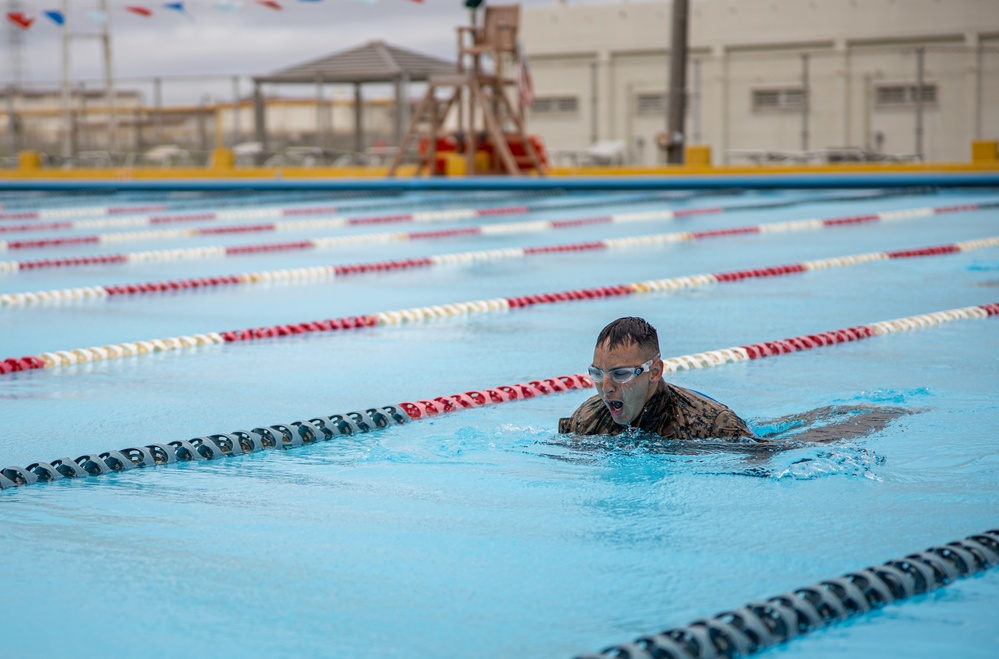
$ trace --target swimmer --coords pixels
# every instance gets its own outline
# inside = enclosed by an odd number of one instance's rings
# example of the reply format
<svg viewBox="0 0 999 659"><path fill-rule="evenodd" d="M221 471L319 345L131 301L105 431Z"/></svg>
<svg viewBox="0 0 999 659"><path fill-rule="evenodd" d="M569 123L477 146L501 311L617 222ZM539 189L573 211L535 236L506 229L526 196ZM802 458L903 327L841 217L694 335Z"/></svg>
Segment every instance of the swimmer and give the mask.
<svg viewBox="0 0 999 659"><path fill-rule="evenodd" d="M592 364L589 369L597 394L586 401L568 418L559 419L559 432L583 435L616 435L631 430L655 434L667 439L756 439L747 424L728 407L702 394L666 382L663 378L664 368L656 330L646 320L635 317L624 317L612 322L601 331L597 339Z"/></svg>

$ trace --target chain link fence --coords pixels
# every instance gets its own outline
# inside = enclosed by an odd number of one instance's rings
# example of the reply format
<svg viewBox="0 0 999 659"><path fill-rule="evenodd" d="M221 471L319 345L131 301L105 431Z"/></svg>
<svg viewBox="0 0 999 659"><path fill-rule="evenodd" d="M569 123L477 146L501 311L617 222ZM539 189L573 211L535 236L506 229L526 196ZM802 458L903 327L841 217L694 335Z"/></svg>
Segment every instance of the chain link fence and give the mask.
<svg viewBox="0 0 999 659"><path fill-rule="evenodd" d="M0 89L0 164L9 167L16 166L19 151L39 151L43 166L64 168L148 166L152 167L203 166L209 163L213 149L222 147L234 150L237 165L312 166L381 164L392 151L395 104L389 97L364 99L361 150L358 154L352 91L329 86L282 86L279 96L263 85L266 122L264 140L260 139L255 120L252 80L236 76L184 76L116 80L112 95L102 81L77 81L64 90L58 82L7 85Z"/></svg>

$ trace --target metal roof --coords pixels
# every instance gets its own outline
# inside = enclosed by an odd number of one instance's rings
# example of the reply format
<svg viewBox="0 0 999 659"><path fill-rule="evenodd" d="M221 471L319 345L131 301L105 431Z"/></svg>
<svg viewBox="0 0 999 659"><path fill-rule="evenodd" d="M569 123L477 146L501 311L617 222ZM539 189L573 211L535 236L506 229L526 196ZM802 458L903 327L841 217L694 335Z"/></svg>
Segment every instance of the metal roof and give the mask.
<svg viewBox="0 0 999 659"><path fill-rule="evenodd" d="M390 45L380 40L375 40L364 45L283 69L270 74L254 76L254 81L262 83L313 83L318 81L333 83L390 82L405 76L414 81L427 80L429 76L455 73L455 63Z"/></svg>

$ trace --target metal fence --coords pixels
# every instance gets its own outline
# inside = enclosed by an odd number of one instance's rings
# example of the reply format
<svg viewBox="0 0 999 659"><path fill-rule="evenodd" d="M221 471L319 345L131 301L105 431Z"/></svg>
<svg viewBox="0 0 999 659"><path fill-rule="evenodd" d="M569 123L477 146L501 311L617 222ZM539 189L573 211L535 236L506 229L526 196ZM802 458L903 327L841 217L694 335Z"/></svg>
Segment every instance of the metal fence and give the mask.
<svg viewBox="0 0 999 659"><path fill-rule="evenodd" d="M116 79L112 95L101 81L76 81L65 94L56 81L11 85L0 88L0 164L14 167L19 151L39 151L44 165L64 168L126 166L186 166L207 164L214 149L222 147L234 150L237 166L266 164L308 166L380 164L392 151L394 104L378 98L364 99L366 114L362 130L364 151L357 153L353 110L353 94L330 88L323 89L283 87L280 96L264 93L268 117L266 151L259 142L254 120L252 81L238 76L182 76L170 77Z"/></svg>

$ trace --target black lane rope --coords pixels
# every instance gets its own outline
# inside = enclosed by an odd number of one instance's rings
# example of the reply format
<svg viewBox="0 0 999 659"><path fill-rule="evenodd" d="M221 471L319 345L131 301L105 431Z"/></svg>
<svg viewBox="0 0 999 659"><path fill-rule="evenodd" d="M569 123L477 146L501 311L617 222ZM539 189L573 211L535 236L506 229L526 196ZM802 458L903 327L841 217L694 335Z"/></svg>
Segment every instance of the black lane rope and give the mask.
<svg viewBox="0 0 999 659"><path fill-rule="evenodd" d="M65 457L49 462L39 461L25 467L11 466L0 470L0 490L70 478L97 476L134 469L191 461L202 461L236 456L269 449L291 449L337 438L362 434L419 419L476 407L591 387L592 383L587 376L580 374L562 376L416 401L312 418L285 424L278 424L163 443L157 443L83 455L76 458Z"/></svg>
<svg viewBox="0 0 999 659"><path fill-rule="evenodd" d="M994 567L999 561L999 528L988 531L860 570L718 614L711 618L696 621L686 626L640 637L633 641L609 647L598 653L578 655L575 659L734 659L748 656L832 624L935 589Z"/></svg>

